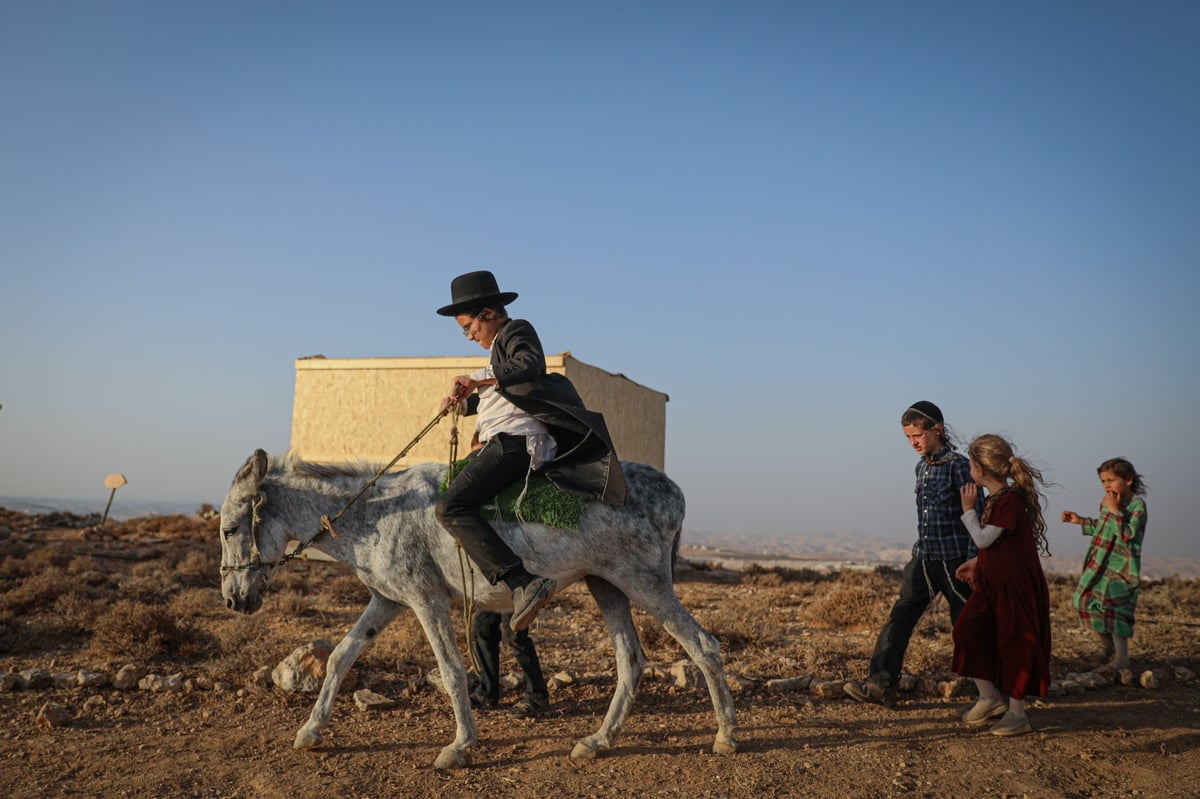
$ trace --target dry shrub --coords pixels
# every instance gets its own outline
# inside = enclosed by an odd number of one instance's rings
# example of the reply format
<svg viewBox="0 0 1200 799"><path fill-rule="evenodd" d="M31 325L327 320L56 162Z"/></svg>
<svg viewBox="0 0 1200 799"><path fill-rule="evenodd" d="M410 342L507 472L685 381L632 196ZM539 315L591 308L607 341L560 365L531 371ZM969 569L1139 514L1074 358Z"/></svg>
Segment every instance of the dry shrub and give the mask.
<svg viewBox="0 0 1200 799"><path fill-rule="evenodd" d="M365 607L370 598L370 593L366 586L352 573L348 571L332 575L326 580L323 589L323 595L331 601L342 604L359 605Z"/></svg>
<svg viewBox="0 0 1200 799"><path fill-rule="evenodd" d="M270 612L278 613L291 617L300 617L309 614L312 609L313 603L309 598L302 594L292 590L276 592L273 601L274 606Z"/></svg>
<svg viewBox="0 0 1200 799"><path fill-rule="evenodd" d="M53 605L53 614L57 619L62 631L74 634L86 633L94 624L97 614L97 605L89 598L73 591L57 597Z"/></svg>
<svg viewBox="0 0 1200 799"><path fill-rule="evenodd" d="M19 581L32 572L24 558L26 550L16 547L10 546L11 542L0 542L0 586Z"/></svg>
<svg viewBox="0 0 1200 799"><path fill-rule="evenodd" d="M118 591L124 599L145 603L154 603L163 601L175 588L172 582L165 573L156 573L138 576L129 576L119 581Z"/></svg>
<svg viewBox="0 0 1200 799"><path fill-rule="evenodd" d="M891 576L878 570L874 572L847 571L839 573L837 582L807 606L804 613L804 620L815 627L857 629L876 628L883 623L890 605L887 598L893 590Z"/></svg>
<svg viewBox="0 0 1200 799"><path fill-rule="evenodd" d="M1175 616L1179 615L1192 616L1200 615L1200 591L1197 587L1200 581L1185 581L1174 577L1159 581L1146 581L1142 583L1136 611L1137 615L1150 614L1157 616Z"/></svg>
<svg viewBox="0 0 1200 799"><path fill-rule="evenodd" d="M636 630L644 650L648 652L656 651L675 644L674 640L657 621L647 614L639 613L634 616L637 620Z"/></svg>
<svg viewBox="0 0 1200 799"><path fill-rule="evenodd" d="M65 592L71 591L76 582L60 567L48 567L30 574L0 598L0 603L10 611L18 615L30 613L50 607L56 598Z"/></svg>
<svg viewBox="0 0 1200 799"><path fill-rule="evenodd" d="M49 547L45 546L39 546L28 551L25 556L26 568L26 573L34 574L52 569L59 570L65 569L74 557L66 548L58 546Z"/></svg>
<svg viewBox="0 0 1200 799"><path fill-rule="evenodd" d="M145 535L167 537L194 537L197 533L197 521L178 514L171 515L148 517L130 520L124 525L123 533L132 527L138 534ZM215 535L217 525L213 524L213 534Z"/></svg>
<svg viewBox="0 0 1200 799"><path fill-rule="evenodd" d="M254 617L234 616L230 613L228 620L211 627L214 638L214 651L209 659L215 673L232 682L239 682L260 666L276 664L287 655L266 628L271 624L265 617Z"/></svg>
<svg viewBox="0 0 1200 799"><path fill-rule="evenodd" d="M171 612L178 618L191 619L191 618L222 617L231 612L226 608L220 592L210 587L203 588L191 588L182 591L171 599L168 606Z"/></svg>
<svg viewBox="0 0 1200 799"><path fill-rule="evenodd" d="M91 642L92 649L98 653L110 657L146 662L162 659L166 656L186 660L201 654L207 655L214 643L192 626L178 624L166 608L122 599L97 619Z"/></svg>
<svg viewBox="0 0 1200 799"><path fill-rule="evenodd" d="M75 555L67 566L66 571L71 574L75 575L98 570L98 565L95 558L90 555Z"/></svg>
<svg viewBox="0 0 1200 799"><path fill-rule="evenodd" d="M25 621L5 609L0 611L0 654L13 654L24 651L32 650L37 651L40 647L40 643Z"/></svg>
<svg viewBox="0 0 1200 799"><path fill-rule="evenodd" d="M792 583L818 583L827 582L835 578L834 574L807 568L796 569L785 567L777 567L765 568L757 564L751 564L746 570L746 580L749 584L767 587L777 587Z"/></svg>
<svg viewBox="0 0 1200 799"><path fill-rule="evenodd" d="M219 563L214 557L199 550L190 548L174 567L175 575L180 585L188 587L211 586L217 581L219 573Z"/></svg>
<svg viewBox="0 0 1200 799"><path fill-rule="evenodd" d="M767 617L759 615L748 616L731 611L718 611L707 616L705 626L709 633L716 637L720 643L722 652L733 653L767 642L775 642L778 631L765 623Z"/></svg>

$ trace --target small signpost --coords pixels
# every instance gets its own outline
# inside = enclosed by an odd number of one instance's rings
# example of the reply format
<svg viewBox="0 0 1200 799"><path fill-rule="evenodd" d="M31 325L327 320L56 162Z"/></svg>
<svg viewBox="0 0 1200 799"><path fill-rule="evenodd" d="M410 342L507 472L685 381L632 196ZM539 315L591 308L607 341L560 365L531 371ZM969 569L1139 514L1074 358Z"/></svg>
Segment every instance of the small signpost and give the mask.
<svg viewBox="0 0 1200 799"><path fill-rule="evenodd" d="M107 476L104 481L104 485L112 490L100 524L102 527L105 522L117 489L127 484L127 480L123 474L115 473Z"/></svg>

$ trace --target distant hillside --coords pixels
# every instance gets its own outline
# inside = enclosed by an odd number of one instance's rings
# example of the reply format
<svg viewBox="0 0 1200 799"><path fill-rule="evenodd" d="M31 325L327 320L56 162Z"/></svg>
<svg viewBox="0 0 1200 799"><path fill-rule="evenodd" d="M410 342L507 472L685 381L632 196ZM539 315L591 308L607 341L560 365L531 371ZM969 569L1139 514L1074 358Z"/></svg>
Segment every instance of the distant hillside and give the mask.
<svg viewBox="0 0 1200 799"><path fill-rule="evenodd" d="M0 507L28 514L41 514L63 511L80 515L103 514L108 499L90 500L0 496ZM148 516L179 515L194 515L204 503L179 501L169 502L133 502L125 501L118 495L114 500L109 512L110 518L119 521Z"/></svg>
<svg viewBox="0 0 1200 799"><path fill-rule="evenodd" d="M832 533L761 536L749 533L720 533L685 530L682 543L683 553L692 559L726 563L732 567L739 564L756 563L764 566L782 565L789 560L804 561L796 566L815 564L827 566L844 565L872 566L892 564L900 566L907 562L913 544L912 540L887 539L851 533ZM1200 559L1180 556L1150 556L1143 556L1142 573L1146 579L1160 579L1171 576L1186 578L1200 578ZM1065 574L1077 574L1081 571L1083 554L1043 558L1043 566L1047 571Z"/></svg>

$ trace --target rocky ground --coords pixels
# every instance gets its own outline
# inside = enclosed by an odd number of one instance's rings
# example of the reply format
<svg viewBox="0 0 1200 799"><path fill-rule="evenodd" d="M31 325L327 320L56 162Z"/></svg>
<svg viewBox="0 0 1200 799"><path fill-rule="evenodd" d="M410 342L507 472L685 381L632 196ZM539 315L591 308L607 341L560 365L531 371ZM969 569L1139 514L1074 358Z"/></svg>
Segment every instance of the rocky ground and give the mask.
<svg viewBox="0 0 1200 799"><path fill-rule="evenodd" d="M468 768L445 773L431 768L437 753L455 735L447 698L431 685L432 654L412 616L403 616L368 649L355 668L353 685L340 696L325 744L308 752L291 748L315 697L278 688L268 675L296 647L342 636L365 604L366 591L338 564L293 561L279 576L262 612L243 618L224 609L217 584L217 523L212 514L155 517L96 527L97 520L64 515L32 516L0 510L0 795L7 797L384 797L411 796L568 797L652 796L677 797L824 796L835 797L1196 797L1200 760L1200 582L1175 578L1153 581L1143 591L1130 685L1089 674L1103 657L1097 641L1077 628L1068 576L1052 578L1055 693L1030 705L1034 734L1004 739L964 727L957 716L970 699L948 671L951 648L946 608L933 608L915 633L905 665L912 677L895 710L852 702L837 687L847 679L863 677L875 633L899 587L899 572L889 569L824 573L806 570L681 568L677 589L686 606L720 639L738 711L741 752L730 757L710 754L716 724L706 691L689 683L678 647L649 618L638 616L643 645L654 664L617 745L590 762L569 759L573 743L598 727L614 685L611 652L602 623L582 585L565 589L532 629L548 674L555 675L551 709L534 720L512 720L501 709L478 713L480 739ZM382 708L359 709L359 690L388 700Z"/></svg>

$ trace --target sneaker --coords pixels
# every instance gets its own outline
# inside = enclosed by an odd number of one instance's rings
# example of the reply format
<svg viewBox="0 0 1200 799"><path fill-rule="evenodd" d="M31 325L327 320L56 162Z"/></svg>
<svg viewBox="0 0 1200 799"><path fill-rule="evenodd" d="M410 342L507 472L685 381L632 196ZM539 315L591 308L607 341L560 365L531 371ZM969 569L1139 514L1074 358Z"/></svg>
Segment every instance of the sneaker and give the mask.
<svg viewBox="0 0 1200 799"><path fill-rule="evenodd" d="M538 715L550 705L550 701L548 695L527 695L516 703L508 710L507 715L512 718L518 719L529 718Z"/></svg>
<svg viewBox="0 0 1200 799"><path fill-rule="evenodd" d="M969 726L980 726L992 720L998 719L1005 715L1008 709L1008 703L1002 699L990 699L980 698L972 707L962 714L962 720Z"/></svg>
<svg viewBox="0 0 1200 799"><path fill-rule="evenodd" d="M991 734L999 736L1014 736L1032 732L1032 728L1027 717L1023 716L1017 716L1008 710L1003 716L998 723L991 728Z"/></svg>
<svg viewBox="0 0 1200 799"><path fill-rule="evenodd" d="M894 707L894 699L893 694L889 687L881 685L875 681L869 679L861 682L848 682L844 684L843 689L846 694L852 698L861 702L878 704L885 707Z"/></svg>
<svg viewBox="0 0 1200 799"><path fill-rule="evenodd" d="M530 582L513 590L513 604L514 608L510 623L511 628L515 633L528 628L542 607L551 599L557 585L553 579L542 577L534 577Z"/></svg>

